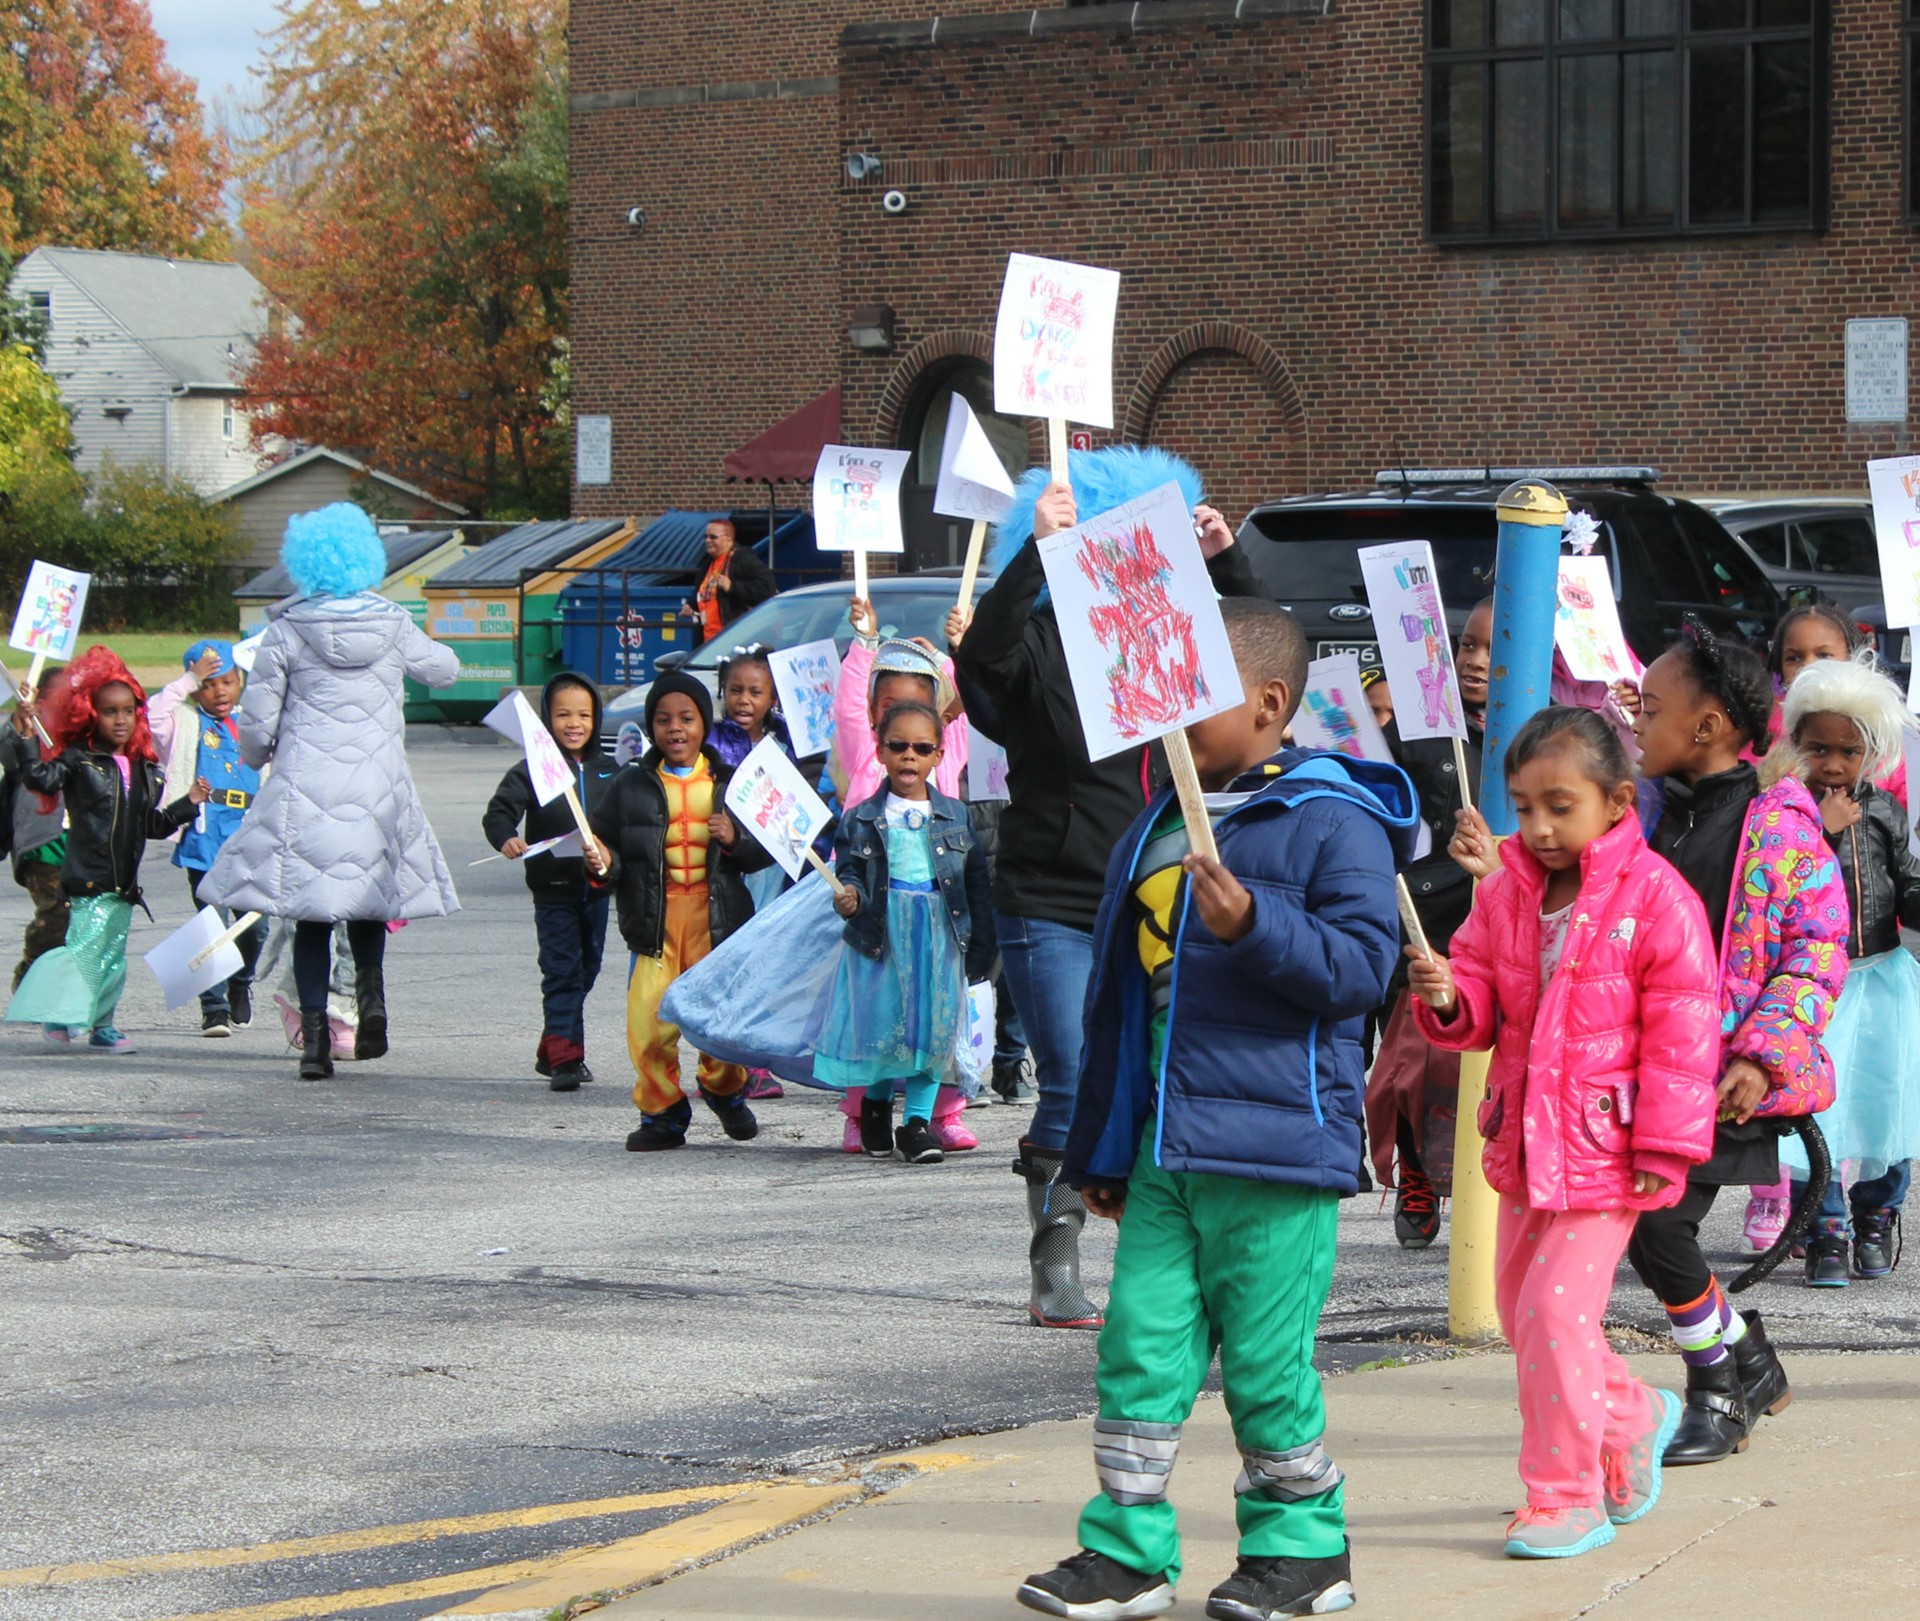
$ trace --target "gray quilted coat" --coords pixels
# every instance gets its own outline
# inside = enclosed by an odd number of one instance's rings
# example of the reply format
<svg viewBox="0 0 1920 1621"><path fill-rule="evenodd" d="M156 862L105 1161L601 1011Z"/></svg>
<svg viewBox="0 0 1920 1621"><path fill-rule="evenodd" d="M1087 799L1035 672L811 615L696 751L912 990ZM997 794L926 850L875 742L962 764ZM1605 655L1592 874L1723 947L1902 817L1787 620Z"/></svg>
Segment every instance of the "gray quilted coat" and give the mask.
<svg viewBox="0 0 1920 1621"><path fill-rule="evenodd" d="M222 849L199 892L204 901L292 920L389 920L442 916L460 909L453 883L411 778L404 751L403 676L436 688L452 684L459 666L455 652L432 642L398 606L370 592L347 596L301 598L278 613L264 635L237 714L242 752L251 764L274 766L239 829Z"/></svg>

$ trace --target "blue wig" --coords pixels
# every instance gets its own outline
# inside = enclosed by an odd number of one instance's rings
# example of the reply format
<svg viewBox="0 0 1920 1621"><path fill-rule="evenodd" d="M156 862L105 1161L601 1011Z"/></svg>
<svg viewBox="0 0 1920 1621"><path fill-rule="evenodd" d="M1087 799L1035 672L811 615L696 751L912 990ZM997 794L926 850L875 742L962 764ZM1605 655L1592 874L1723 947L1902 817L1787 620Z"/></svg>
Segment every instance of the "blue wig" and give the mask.
<svg viewBox="0 0 1920 1621"><path fill-rule="evenodd" d="M388 572L386 554L371 519L360 507L344 501L289 518L280 557L298 591L306 596L347 595L375 588Z"/></svg>
<svg viewBox="0 0 1920 1621"><path fill-rule="evenodd" d="M1178 485L1189 508L1203 500L1201 476L1189 463L1157 447L1117 446L1090 452L1069 452L1069 474L1080 519L1088 519L1146 494L1171 481ZM1004 570L1032 538L1034 507L1050 480L1049 468L1042 466L1029 469L1016 483L1012 504L995 529L990 552L990 567L996 573Z"/></svg>

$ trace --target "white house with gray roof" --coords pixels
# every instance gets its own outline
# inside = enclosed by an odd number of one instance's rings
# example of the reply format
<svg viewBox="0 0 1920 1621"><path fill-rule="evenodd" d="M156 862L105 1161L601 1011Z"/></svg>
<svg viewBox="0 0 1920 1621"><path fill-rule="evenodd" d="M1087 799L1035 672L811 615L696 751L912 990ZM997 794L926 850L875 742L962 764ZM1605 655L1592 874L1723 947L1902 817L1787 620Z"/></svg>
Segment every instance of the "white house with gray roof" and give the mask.
<svg viewBox="0 0 1920 1621"><path fill-rule="evenodd" d="M267 460L251 446L240 380L267 325L267 298L257 281L241 265L42 246L19 261L10 284L14 298L36 312L47 325L46 364L74 415L73 428L80 469L91 472L108 456L120 463L157 462L210 497L255 475Z"/></svg>

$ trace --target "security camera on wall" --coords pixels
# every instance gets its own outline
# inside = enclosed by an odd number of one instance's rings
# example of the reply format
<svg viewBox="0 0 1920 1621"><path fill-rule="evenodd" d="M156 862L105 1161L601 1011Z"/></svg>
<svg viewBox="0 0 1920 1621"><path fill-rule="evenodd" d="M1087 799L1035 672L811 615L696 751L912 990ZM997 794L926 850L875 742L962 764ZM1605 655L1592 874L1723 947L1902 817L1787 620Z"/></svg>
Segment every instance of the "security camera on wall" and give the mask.
<svg viewBox="0 0 1920 1621"><path fill-rule="evenodd" d="M643 228L646 222L646 212L643 206L634 206L627 210L625 216L626 222L631 228L638 229Z"/></svg>
<svg viewBox="0 0 1920 1621"><path fill-rule="evenodd" d="M884 212L889 215L896 216L904 214L909 206L909 197L904 191L897 189L890 189L882 195L881 205Z"/></svg>

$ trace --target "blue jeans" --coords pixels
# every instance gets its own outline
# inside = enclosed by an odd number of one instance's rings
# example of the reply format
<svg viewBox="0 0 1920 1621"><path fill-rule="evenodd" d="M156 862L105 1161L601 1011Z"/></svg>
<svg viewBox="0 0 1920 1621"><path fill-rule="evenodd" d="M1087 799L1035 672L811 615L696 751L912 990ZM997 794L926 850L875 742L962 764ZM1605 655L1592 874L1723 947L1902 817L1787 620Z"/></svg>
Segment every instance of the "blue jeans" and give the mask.
<svg viewBox="0 0 1920 1621"><path fill-rule="evenodd" d="M1911 1161L1902 1161L1880 1177L1856 1182L1850 1190L1844 1189L1838 1166L1830 1179L1817 1216L1845 1222L1849 1216L1849 1201L1855 1214L1868 1214L1883 1208L1901 1210L1912 1180ZM1795 1182L1791 1184L1791 1202L1796 1206L1806 1190L1805 1183Z"/></svg>
<svg viewBox="0 0 1920 1621"><path fill-rule="evenodd" d="M1024 1059L1028 1045L1025 1030L1002 971L995 983L995 1032L992 1059L995 1065L1015 1066Z"/></svg>
<svg viewBox="0 0 1920 1621"><path fill-rule="evenodd" d="M554 1063L577 1060L584 1056L584 1003L601 969L608 922L610 894L574 897L538 896L533 903L542 984L544 1026L543 1053Z"/></svg>
<svg viewBox="0 0 1920 1621"><path fill-rule="evenodd" d="M1093 957L1092 932L1050 920L1013 916L995 911L995 923L1005 983L1024 1028L1034 1059L1038 1100L1025 1140L1038 1148L1057 1153L1064 1147L1073 1111L1083 1042L1084 1006Z"/></svg>

